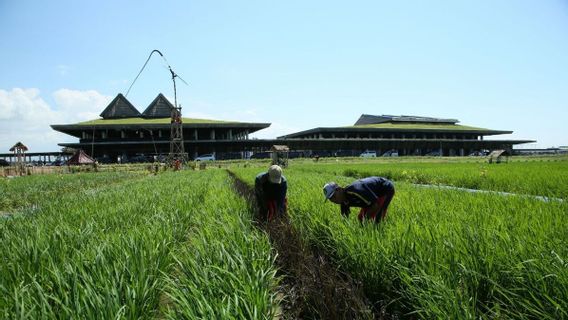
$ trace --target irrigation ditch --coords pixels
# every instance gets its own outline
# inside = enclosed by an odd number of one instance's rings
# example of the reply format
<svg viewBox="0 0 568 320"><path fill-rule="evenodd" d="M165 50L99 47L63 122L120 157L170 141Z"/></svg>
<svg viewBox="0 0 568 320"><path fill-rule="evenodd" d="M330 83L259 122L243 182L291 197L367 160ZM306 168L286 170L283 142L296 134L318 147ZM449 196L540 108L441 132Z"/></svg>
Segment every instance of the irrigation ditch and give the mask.
<svg viewBox="0 0 568 320"><path fill-rule="evenodd" d="M280 299L281 311L278 317L282 319L390 319L382 310L374 310L371 303L365 296L361 284L356 282L351 276L339 270L329 257L320 250L305 243L298 232L291 224L287 216L279 216L269 223L255 219L256 225L267 233L271 243L277 254L276 262L278 267L277 275L281 278L278 295ZM228 171L238 194L245 198L250 205L250 209L254 217L258 217L256 201L253 190L232 172Z"/></svg>
<svg viewBox="0 0 568 320"><path fill-rule="evenodd" d="M552 197L548 197L535 195L514 193L509 192L488 190L467 188L445 185L423 184L413 183L412 185L417 187L426 188L453 190L472 193L493 194L503 196L507 196L520 197L530 199L539 200L545 202L564 202L564 199Z"/></svg>

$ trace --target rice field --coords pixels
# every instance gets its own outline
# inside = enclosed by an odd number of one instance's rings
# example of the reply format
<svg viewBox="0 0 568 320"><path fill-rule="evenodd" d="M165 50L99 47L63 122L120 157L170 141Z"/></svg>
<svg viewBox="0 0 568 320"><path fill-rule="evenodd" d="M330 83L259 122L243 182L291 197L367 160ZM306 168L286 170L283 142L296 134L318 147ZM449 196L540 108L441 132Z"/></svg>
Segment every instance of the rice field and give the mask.
<svg viewBox="0 0 568 320"><path fill-rule="evenodd" d="M515 162L490 166L481 163L345 162L322 163L294 162L284 172L288 182L288 219L304 242L326 254L338 270L360 282L377 318L444 319L568 319L568 183L568 161ZM0 221L0 240L3 250L0 266L0 318L13 319L157 319L262 319L287 318L281 307L283 297L276 259L278 253L266 232L256 226L252 204L238 194L226 169L215 168L199 171L168 172L157 175L114 172L0 179L0 211L11 213ZM366 175L383 175L395 181L396 192L386 221L378 226L357 222L355 208L350 218L341 217L338 206L323 200L321 188L325 182L334 181L344 185ZM415 184L438 184L559 198L554 201L486 193L471 193L458 190L423 188ZM228 170L251 187L257 173L267 169L263 166L247 167L232 161Z"/></svg>
<svg viewBox="0 0 568 320"><path fill-rule="evenodd" d="M43 202L32 212L25 212L0 220L0 239L3 250L0 267L0 319L144 319L163 318L180 319L227 318L260 319L269 318L276 312L274 255L265 235L252 227L249 206L231 190L226 173L221 171L172 173L127 180L101 188L92 188L59 196Z"/></svg>
<svg viewBox="0 0 568 320"><path fill-rule="evenodd" d="M350 176L366 176L365 170L375 169L377 173L387 168L369 164L345 166L332 164L323 166L311 165L292 167L286 171L289 187L289 217L309 242L321 248L334 258L339 267L362 281L368 297L380 306L386 306L391 314L429 319L438 318L470 319L477 318L522 318L556 319L568 318L568 228L568 206L562 201L545 202L537 199L438 189L423 189L403 179L396 180L397 193L391 205L387 222L377 227L371 224L361 227L354 215L349 219L342 218L336 205L323 202L320 187L330 180L346 185L355 179ZM543 164L530 170L541 170L532 177L538 185L550 182L550 169ZM235 169L241 178L252 185L254 169ZM440 167L441 172L463 173L459 163L456 168ZM516 166L503 167L520 176ZM565 180L559 179L563 184L555 190L564 190L568 184ZM504 184L491 185L490 190L499 190ZM434 170L434 164L428 164L430 170ZM395 167L392 171L408 169Z"/></svg>
<svg viewBox="0 0 568 320"><path fill-rule="evenodd" d="M390 162L366 163L350 163L346 164L330 163L318 165L309 164L295 167L310 172L316 171L322 173L354 177L356 178L375 175L386 177L392 180L421 184L444 185L474 189L498 191L539 196L568 199L568 158L564 161L557 161L513 162L505 164L489 164L485 162L469 162L439 163L417 162L394 163Z"/></svg>

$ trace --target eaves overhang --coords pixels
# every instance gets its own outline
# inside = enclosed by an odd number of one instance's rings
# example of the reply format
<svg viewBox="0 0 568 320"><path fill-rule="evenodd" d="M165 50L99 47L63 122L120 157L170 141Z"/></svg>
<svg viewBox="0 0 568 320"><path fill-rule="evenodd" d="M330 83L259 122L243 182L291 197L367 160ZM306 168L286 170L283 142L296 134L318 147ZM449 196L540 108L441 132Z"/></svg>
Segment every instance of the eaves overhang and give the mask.
<svg viewBox="0 0 568 320"><path fill-rule="evenodd" d="M84 125L66 124L60 125L56 124L51 126L51 128L57 131L72 135L85 131L98 130L127 130L150 129L154 129L158 130L161 129L169 130L172 126L169 124L106 124ZM269 127L271 123L232 123L228 122L226 123L196 123L182 124L183 129L228 129L247 129L254 130L250 133Z"/></svg>
<svg viewBox="0 0 568 320"><path fill-rule="evenodd" d="M363 128L351 127L347 128L335 127L319 127L315 128L290 134L278 137L278 139L294 138L298 138L305 135L324 133L337 133L341 134L352 133L393 133L397 132L404 133L451 133L460 134L467 133L471 134L488 135L510 134L514 131L498 130L490 130L468 129L457 129L415 128Z"/></svg>

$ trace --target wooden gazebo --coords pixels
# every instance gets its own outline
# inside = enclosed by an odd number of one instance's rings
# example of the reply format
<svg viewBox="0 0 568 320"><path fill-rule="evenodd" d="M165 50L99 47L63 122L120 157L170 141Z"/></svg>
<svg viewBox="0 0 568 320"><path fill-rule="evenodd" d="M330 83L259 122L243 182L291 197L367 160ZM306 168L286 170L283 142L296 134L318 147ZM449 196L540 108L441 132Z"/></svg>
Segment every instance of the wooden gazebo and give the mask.
<svg viewBox="0 0 568 320"><path fill-rule="evenodd" d="M20 175L24 174L25 164L25 152L29 151L27 146L25 146L22 142L18 142L8 150L11 152L14 152L14 155L16 159L16 170Z"/></svg>

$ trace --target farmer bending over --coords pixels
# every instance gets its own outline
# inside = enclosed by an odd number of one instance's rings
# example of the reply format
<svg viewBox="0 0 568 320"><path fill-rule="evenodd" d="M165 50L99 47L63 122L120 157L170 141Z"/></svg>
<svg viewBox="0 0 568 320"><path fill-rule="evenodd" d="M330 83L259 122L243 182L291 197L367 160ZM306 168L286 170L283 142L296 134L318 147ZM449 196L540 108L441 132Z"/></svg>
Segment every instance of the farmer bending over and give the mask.
<svg viewBox="0 0 568 320"><path fill-rule="evenodd" d="M381 177L368 177L356 181L344 188L333 182L325 184L323 190L325 198L337 204L341 204L341 214L345 216L349 215L352 206L361 208L358 218L361 223L364 218L373 220L378 223L387 216L387 209L393 197L395 192L393 183L388 179Z"/></svg>
<svg viewBox="0 0 568 320"><path fill-rule="evenodd" d="M276 165L269 166L268 172L264 172L257 175L255 181L255 190L256 198L259 209L260 218L264 221L271 221L275 216L275 214L285 214L287 207L287 201L286 197L287 187L287 182L285 178L282 174L282 170L280 166Z"/></svg>

